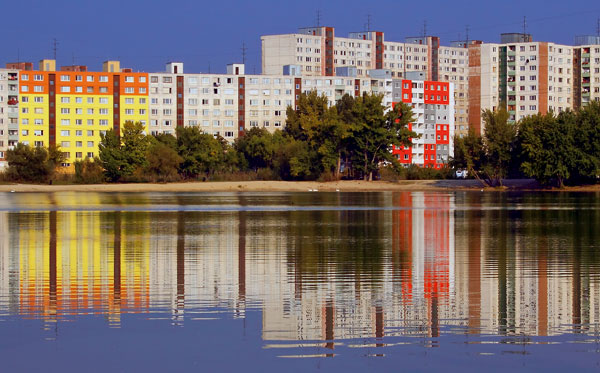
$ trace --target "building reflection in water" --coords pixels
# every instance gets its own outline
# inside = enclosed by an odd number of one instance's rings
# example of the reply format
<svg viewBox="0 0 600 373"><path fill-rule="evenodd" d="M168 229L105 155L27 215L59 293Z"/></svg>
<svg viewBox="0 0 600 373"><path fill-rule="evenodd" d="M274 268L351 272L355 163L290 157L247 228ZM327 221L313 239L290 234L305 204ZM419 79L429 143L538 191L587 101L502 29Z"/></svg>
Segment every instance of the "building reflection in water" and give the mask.
<svg viewBox="0 0 600 373"><path fill-rule="evenodd" d="M244 193L235 197L238 209L220 211L83 211L0 212L0 318L12 315L41 319L51 335L61 320L96 315L106 315L109 326L120 327L123 313L147 313L181 326L190 321L223 317L245 318L248 310L262 311L262 339L273 341L312 341L333 355L339 340L372 338L374 346L383 346L386 336L420 336L434 346L442 333L552 336L573 328L582 333L598 327L600 284L596 226L600 219L596 210L501 209L503 196L480 193L407 193L333 194L314 204L345 206L357 203L384 209L287 209L265 212L242 208L257 203ZM292 194L285 202L290 206L303 202ZM531 200L532 207L546 201Z"/></svg>

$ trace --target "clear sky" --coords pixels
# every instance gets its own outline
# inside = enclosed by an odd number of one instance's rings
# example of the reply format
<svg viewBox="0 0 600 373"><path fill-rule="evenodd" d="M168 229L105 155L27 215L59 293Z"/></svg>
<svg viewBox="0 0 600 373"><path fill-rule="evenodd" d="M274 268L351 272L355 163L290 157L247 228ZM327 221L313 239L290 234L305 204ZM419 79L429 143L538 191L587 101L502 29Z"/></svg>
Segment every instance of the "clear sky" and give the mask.
<svg viewBox="0 0 600 373"><path fill-rule="evenodd" d="M447 45L451 40L464 39L469 24L469 39L478 39L490 42L498 41L500 32L521 32L523 28L523 16L527 16L527 32L532 33L534 40L571 44L575 35L596 34L598 17L600 17L600 2L587 0L546 1L542 0L501 1L431 0L427 1L375 0L308 0L296 1L252 0L248 1L230 0L95 0L0 0L3 5L0 33L3 37L0 62L27 61L36 62L53 56L52 39L58 39L58 65L83 64L94 70L99 70L103 60L116 59L122 61L121 66L149 72L162 71L167 61L183 61L187 72L209 72L225 72L226 63L239 62L242 58L242 42L247 46L247 73L261 72L260 35L292 33L299 27L316 26L317 10L321 13L321 24L336 27L336 35L346 36L348 32L363 30L370 14L371 30L384 30L386 40L401 41L407 36L422 35L425 20L428 34L440 36L442 45Z"/></svg>

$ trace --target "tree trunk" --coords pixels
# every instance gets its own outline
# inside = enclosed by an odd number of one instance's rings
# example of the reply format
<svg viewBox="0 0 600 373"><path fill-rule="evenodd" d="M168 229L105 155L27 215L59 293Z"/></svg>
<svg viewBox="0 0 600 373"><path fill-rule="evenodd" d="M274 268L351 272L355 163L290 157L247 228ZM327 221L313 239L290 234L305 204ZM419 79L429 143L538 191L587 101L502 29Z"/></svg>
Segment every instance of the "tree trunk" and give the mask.
<svg viewBox="0 0 600 373"><path fill-rule="evenodd" d="M336 170L335 175L337 180L341 179L340 178L341 159L341 151L338 151L337 167Z"/></svg>
<svg viewBox="0 0 600 373"><path fill-rule="evenodd" d="M364 152L364 172L363 177L364 181L367 181L368 179L368 171L367 173L368 165L368 157L366 152Z"/></svg>
<svg viewBox="0 0 600 373"><path fill-rule="evenodd" d="M471 174L473 174L478 181L482 183L484 187L488 186L485 182L485 181L480 178L477 172L476 173L472 167L469 167L468 170Z"/></svg>
<svg viewBox="0 0 600 373"><path fill-rule="evenodd" d="M369 176L368 180L370 183L373 179L373 171L370 171L369 174Z"/></svg>

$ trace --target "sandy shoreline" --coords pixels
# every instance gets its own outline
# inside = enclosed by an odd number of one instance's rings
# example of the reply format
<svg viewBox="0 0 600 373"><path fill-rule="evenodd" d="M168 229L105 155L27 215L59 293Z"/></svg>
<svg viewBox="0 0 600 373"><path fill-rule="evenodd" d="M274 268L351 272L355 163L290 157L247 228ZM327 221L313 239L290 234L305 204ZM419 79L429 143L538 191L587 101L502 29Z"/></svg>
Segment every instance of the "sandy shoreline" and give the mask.
<svg viewBox="0 0 600 373"><path fill-rule="evenodd" d="M436 190L441 188L433 185L436 181L428 180L426 181L404 181L396 183L379 181L375 182L353 181L321 182L301 182L267 181L219 182L198 182L155 184L148 183L130 184L103 184L81 185L43 185L21 184L10 184L0 185L0 192L84 192L234 192L239 191L262 192L294 192L319 191L325 192L346 191L383 191L406 190Z"/></svg>
<svg viewBox="0 0 600 373"><path fill-rule="evenodd" d="M221 182L196 182L157 184L144 183L134 184L53 185L17 184L0 184L0 192L133 192L237 192L241 191L252 192L304 192L308 191L331 192L406 191L441 191L464 190L482 190L481 184L475 180L406 180L395 182L378 181L370 182L354 180L350 181L320 182L253 181ZM600 185L573 187L562 189L540 189L533 180L506 180L507 190L534 190L592 192L600 192ZM495 191L499 189L488 188L484 190Z"/></svg>

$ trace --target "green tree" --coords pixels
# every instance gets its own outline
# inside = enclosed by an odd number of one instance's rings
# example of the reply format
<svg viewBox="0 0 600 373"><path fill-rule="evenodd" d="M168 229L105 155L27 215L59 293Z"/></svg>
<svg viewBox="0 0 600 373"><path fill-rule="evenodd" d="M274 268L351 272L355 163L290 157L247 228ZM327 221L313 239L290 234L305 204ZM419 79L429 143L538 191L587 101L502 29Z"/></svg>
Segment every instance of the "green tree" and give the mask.
<svg viewBox="0 0 600 373"><path fill-rule="evenodd" d="M600 176L600 102L596 101L592 101L577 112L576 125L577 129L574 133L574 142L581 151L578 154L578 166L574 171L572 180L580 183L584 182L588 183L597 181L598 176Z"/></svg>
<svg viewBox="0 0 600 373"><path fill-rule="evenodd" d="M50 160L49 154L48 150L42 147L32 147L19 143L13 149L6 150L6 159L8 163L8 167L6 172L9 179L16 181L40 183L50 181L54 173L56 159Z"/></svg>
<svg viewBox="0 0 600 373"><path fill-rule="evenodd" d="M276 151L279 145L275 141L275 136L270 133L267 129L263 128L253 127L242 136L235 139L234 147L237 151L247 162L249 168L257 172L259 168L272 168Z"/></svg>
<svg viewBox="0 0 600 373"><path fill-rule="evenodd" d="M117 181L126 175L126 170L127 158L121 146L121 143L119 138L114 130L111 129L105 132L100 134L101 140L99 144L99 157L100 163L104 171L106 178L110 181Z"/></svg>
<svg viewBox="0 0 600 373"><path fill-rule="evenodd" d="M102 183L105 179L104 175L104 171L101 165L101 162L99 158L95 158L93 161L88 158L82 161L81 160L75 161L74 165L75 171L75 179L77 183L86 184L97 184Z"/></svg>
<svg viewBox="0 0 600 373"><path fill-rule="evenodd" d="M523 118L520 123L518 140L522 154L522 161L521 168L526 175L534 178L543 184L547 185L554 182L561 188L577 169L585 155L582 153L581 144L575 143L575 135L578 130L576 114L569 111L556 116L552 113L545 115L540 114Z"/></svg>
<svg viewBox="0 0 600 373"><path fill-rule="evenodd" d="M213 136L202 132L196 127L178 127L177 132L178 154L183 160L180 166L180 170L183 175L188 178L196 178L203 173L208 177L214 172L219 170L224 166L225 152L220 141Z"/></svg>
<svg viewBox="0 0 600 373"><path fill-rule="evenodd" d="M317 178L322 172L332 172L338 175L343 141L348 134L343 124L339 119L335 105L330 107L328 98L324 95L319 96L315 90L301 95L294 110L288 106L285 134L297 141L306 142L302 159L298 158L291 161L299 166L299 162L309 162L301 167L305 170L300 173L310 178Z"/></svg>
<svg viewBox="0 0 600 373"><path fill-rule="evenodd" d="M154 182L167 182L176 181L180 179L178 172L179 167L183 160L174 149L170 147L167 143L159 141L154 141L148 150L146 156L147 161L145 166L143 168L145 177Z"/></svg>
<svg viewBox="0 0 600 373"><path fill-rule="evenodd" d="M483 139L471 128L465 137L454 136L454 156L450 161L450 166L455 169L466 169L469 175L473 175L476 179L480 181L485 185L487 185L479 176L478 171L482 165L482 161L485 156L483 149Z"/></svg>
<svg viewBox="0 0 600 373"><path fill-rule="evenodd" d="M167 134L163 133L162 134L158 134L154 136L155 140L166 145L172 149L176 151L178 146L177 143L177 138L171 134Z"/></svg>
<svg viewBox="0 0 600 373"><path fill-rule="evenodd" d="M511 164L516 136L516 126L508 122L509 114L503 107L495 111L485 110L482 113L485 126L484 129L483 143L484 155L482 162L481 169L485 175L490 186L502 185L502 179L506 177Z"/></svg>
<svg viewBox="0 0 600 373"><path fill-rule="evenodd" d="M392 154L393 146L412 146L411 138L416 138L417 134L406 127L413 120L411 107L403 103L399 103L386 113L382 102L383 96L375 94L364 94L363 96L355 99L351 110L354 124L351 128L351 142L350 149L352 153L352 159L353 167L363 174L364 180L373 180L373 171L377 171L382 162L387 162L397 165L397 161Z"/></svg>
<svg viewBox="0 0 600 373"><path fill-rule="evenodd" d="M122 127L122 138L121 136L122 149L125 160L123 170L123 174L127 176L131 175L137 168L144 168L147 164L147 152L150 147L152 140L151 136L146 136L144 125L140 122L126 121Z"/></svg>

